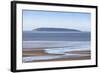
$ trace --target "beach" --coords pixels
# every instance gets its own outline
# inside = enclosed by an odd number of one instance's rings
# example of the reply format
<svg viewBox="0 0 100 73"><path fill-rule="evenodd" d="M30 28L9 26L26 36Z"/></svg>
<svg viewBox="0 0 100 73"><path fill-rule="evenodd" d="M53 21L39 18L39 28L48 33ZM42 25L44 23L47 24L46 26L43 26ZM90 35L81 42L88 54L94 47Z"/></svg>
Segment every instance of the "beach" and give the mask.
<svg viewBox="0 0 100 73"><path fill-rule="evenodd" d="M23 63L34 62L40 62L55 61L66 61L81 60L86 60L91 58L90 54L91 50L90 45L91 44L90 41L90 32L44 32L40 31L42 32L25 31L27 32L23 32L22 53L22 61Z"/></svg>
<svg viewBox="0 0 100 73"><path fill-rule="evenodd" d="M56 54L58 53L49 53L45 52L44 48L35 48L34 50L34 48L28 51L29 50L23 50L22 57L23 55L23 61L24 63L33 62L41 62L54 61L67 61L80 60L84 60L91 59L91 51L89 49L85 50L87 49L81 50L75 50L67 51L61 54L62 53L58 54L60 53Z"/></svg>

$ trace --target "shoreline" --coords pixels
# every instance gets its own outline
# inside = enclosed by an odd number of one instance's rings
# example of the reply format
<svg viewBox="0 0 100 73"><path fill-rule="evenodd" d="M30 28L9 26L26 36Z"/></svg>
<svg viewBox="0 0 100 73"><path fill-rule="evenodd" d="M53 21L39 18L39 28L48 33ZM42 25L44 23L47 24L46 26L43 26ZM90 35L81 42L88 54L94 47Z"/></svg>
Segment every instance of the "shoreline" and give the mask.
<svg viewBox="0 0 100 73"><path fill-rule="evenodd" d="M76 50L72 51L63 52L65 53L63 54L52 54L44 52L43 48L42 50L30 51L23 51L22 56L24 57L22 58L27 58L31 59L32 57L36 57L34 58L41 56L51 56L52 57L59 56L57 57L61 56L63 57L57 58L51 59L37 60L33 60L27 61L23 60L24 63L35 62L42 62L55 61L69 61L80 60L84 60L91 59L91 51L89 50L77 50L75 51ZM68 58L67 55L68 55L72 54L73 56L69 57ZM67 54L66 55L65 59L64 57L63 59L64 54ZM75 56L74 58L74 53L75 54L80 56Z"/></svg>

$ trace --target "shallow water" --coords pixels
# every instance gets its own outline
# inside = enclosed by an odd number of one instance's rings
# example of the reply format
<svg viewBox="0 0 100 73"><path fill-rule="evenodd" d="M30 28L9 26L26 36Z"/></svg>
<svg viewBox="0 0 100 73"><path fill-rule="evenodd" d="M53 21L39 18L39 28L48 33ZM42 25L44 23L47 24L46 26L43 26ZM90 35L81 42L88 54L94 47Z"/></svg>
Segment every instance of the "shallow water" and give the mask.
<svg viewBox="0 0 100 73"><path fill-rule="evenodd" d="M69 41L63 41L59 42L53 41L24 41L24 49L23 50L27 51L32 50L30 51L35 51L37 47L38 48L43 48L44 53L52 54L56 54L52 56L35 56L23 57L23 62L30 62L34 60L34 61L39 60L48 60L59 59L62 58L60 59L69 58L77 58L83 56L79 54L65 54L65 52L74 51L89 50L90 50L90 42L88 41L83 42L81 41L82 42L78 41L73 41L75 42ZM55 55L58 54L59 54L59 56ZM66 46L68 47L63 47Z"/></svg>
<svg viewBox="0 0 100 73"><path fill-rule="evenodd" d="M83 55L75 54L63 54L65 55L55 56L33 56L27 57L23 57L23 61L25 62L38 60L50 60L54 59L67 58L76 58L81 56Z"/></svg>
<svg viewBox="0 0 100 73"><path fill-rule="evenodd" d="M63 48L61 47L67 47L68 49L75 48L73 49L78 48L90 48L90 41L23 41L23 48L31 49L32 48L48 48L46 49L51 48L61 48L59 47Z"/></svg>

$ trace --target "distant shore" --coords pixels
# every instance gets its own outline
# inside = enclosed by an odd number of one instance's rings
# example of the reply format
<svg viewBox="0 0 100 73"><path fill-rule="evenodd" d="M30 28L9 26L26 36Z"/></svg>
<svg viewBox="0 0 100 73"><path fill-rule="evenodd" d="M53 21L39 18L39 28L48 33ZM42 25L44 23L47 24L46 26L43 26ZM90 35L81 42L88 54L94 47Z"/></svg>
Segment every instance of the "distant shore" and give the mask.
<svg viewBox="0 0 100 73"><path fill-rule="evenodd" d="M34 56L32 57L44 56L63 56L65 53L67 57L67 53L68 55L71 54L75 54L80 56L76 57L70 57L66 58L68 57L64 58L62 57L62 58L48 59L44 60L46 59L42 60L38 60L24 61L24 60L22 61L26 63L29 62L40 62L53 61L65 61L78 60L84 60L91 59L91 51L89 50L80 50L68 51L63 54L51 54L44 52L45 51L41 48L39 48L34 51L25 51L23 50L22 54L23 58L31 57Z"/></svg>

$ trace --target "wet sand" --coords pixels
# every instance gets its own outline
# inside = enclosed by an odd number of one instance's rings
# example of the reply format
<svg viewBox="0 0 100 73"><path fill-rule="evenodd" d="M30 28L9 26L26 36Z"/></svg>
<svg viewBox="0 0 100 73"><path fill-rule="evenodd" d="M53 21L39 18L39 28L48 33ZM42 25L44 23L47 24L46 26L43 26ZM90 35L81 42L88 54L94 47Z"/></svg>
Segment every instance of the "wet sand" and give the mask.
<svg viewBox="0 0 100 73"><path fill-rule="evenodd" d="M60 54L51 54L44 52L43 48L42 50L30 51L23 51L23 57L32 56L43 56L52 55L50 56L57 55L62 55Z"/></svg>
<svg viewBox="0 0 100 73"><path fill-rule="evenodd" d="M41 49L34 49L34 51L30 50L31 51L27 51L23 50L23 54L22 52L23 58L33 56L60 56L66 54L66 55L69 54L77 54L81 56L77 57L73 57L63 58L64 57L60 58L55 59L57 58L53 59L52 59L50 60L51 59L47 60L38 60L26 61L28 62L24 61L22 61L26 63L29 62L41 62L54 61L67 61L80 60L84 60L91 59L91 54L90 50L75 50L77 51L73 50L75 51L70 51L66 52L63 54L52 54L44 52L44 50L40 48Z"/></svg>

